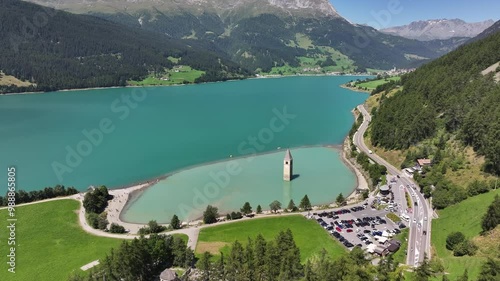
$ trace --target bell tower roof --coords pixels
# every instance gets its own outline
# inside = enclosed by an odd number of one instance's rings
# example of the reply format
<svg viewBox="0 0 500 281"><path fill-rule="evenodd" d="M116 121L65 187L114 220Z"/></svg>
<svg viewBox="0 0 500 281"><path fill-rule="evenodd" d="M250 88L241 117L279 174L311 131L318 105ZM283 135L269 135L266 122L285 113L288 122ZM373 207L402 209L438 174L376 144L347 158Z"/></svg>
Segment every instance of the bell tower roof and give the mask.
<svg viewBox="0 0 500 281"><path fill-rule="evenodd" d="M284 160L287 161L293 160L293 158L291 154L289 149L287 149Z"/></svg>

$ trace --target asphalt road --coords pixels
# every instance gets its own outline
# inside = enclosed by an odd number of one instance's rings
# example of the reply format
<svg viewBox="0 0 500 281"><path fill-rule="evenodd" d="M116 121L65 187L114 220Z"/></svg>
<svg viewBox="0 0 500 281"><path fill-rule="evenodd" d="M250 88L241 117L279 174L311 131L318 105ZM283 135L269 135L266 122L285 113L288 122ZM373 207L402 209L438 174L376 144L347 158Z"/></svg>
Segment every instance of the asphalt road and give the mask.
<svg viewBox="0 0 500 281"><path fill-rule="evenodd" d="M369 152L368 148L364 142L363 136L372 118L363 105L359 105L358 110L362 113L364 118L362 123L353 138L355 144L360 150L364 152L374 161L381 165L384 165L387 169L389 175L399 176L397 183L393 184L393 192L399 192L402 195L398 198L405 198L404 192L409 192L411 199L412 208L408 213L410 220L407 224L410 229L408 243L407 264L411 266L418 266L424 257L425 252L429 258L430 248L430 240L431 228L428 203L419 191L420 189L415 182L399 169L393 166L378 155ZM402 204L401 212L406 211L406 200L402 200ZM426 236L422 233L426 231ZM397 191L394 188L398 189Z"/></svg>

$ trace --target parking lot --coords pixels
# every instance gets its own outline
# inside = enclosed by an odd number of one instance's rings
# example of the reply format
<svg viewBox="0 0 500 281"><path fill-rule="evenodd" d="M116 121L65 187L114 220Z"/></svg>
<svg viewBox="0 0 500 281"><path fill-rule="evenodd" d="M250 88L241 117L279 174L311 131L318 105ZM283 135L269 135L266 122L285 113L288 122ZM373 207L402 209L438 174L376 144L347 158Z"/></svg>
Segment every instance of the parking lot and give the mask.
<svg viewBox="0 0 500 281"><path fill-rule="evenodd" d="M331 211L319 211L312 214L311 218L316 220L321 226L346 247L350 249L356 245L364 249L371 244L382 245L389 239L400 232L400 227L385 217L388 211L372 209L367 202L361 205L351 206Z"/></svg>

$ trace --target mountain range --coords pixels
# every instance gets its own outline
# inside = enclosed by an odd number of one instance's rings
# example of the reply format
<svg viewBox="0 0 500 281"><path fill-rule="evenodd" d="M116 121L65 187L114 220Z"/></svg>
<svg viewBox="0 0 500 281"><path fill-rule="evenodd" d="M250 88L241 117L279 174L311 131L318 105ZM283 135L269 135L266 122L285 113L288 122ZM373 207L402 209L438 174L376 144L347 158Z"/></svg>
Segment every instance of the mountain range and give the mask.
<svg viewBox="0 0 500 281"><path fill-rule="evenodd" d="M141 80L154 73L159 73L179 63L204 72L195 82L214 81L247 77L259 74L350 72L363 72L372 69L413 68L455 49L469 38L456 38L423 42L383 33L371 27L351 23L340 16L328 0L168 0L164 1L152 0L121 1L117 0L31 0L36 4L11 0L1 0L0 48L5 56L0 57L0 71L37 85L36 90L50 90L72 88L125 85L131 80ZM36 30L36 36L23 36L20 52L15 52L9 47L13 38L19 39L28 22L36 20L36 13L54 11L45 24ZM43 6L52 7L59 10L51 10Z"/></svg>
<svg viewBox="0 0 500 281"><path fill-rule="evenodd" d="M489 27L494 24L494 20L488 20L480 22L468 23L459 19L436 19L432 20L416 21L404 26L399 26L382 29L380 31L384 33L422 41L437 40L435 39L444 40L456 37L462 37L471 38L476 36Z"/></svg>

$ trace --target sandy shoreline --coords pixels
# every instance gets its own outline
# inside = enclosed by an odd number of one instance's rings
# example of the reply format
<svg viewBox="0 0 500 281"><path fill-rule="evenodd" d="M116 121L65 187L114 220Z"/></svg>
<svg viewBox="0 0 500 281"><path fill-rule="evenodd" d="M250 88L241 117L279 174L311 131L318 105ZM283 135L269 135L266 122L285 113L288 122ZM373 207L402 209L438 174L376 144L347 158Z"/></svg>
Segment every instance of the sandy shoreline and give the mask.
<svg viewBox="0 0 500 281"><path fill-rule="evenodd" d="M130 233L137 233L139 229L146 224L134 224L125 222L120 219L121 214L128 201L131 194L144 190L153 185L159 181L159 178L155 181L151 181L133 186L125 188L120 189L108 190L109 194L113 196L112 200L108 201L108 205L106 209L108 222L117 224L121 225L130 231Z"/></svg>

